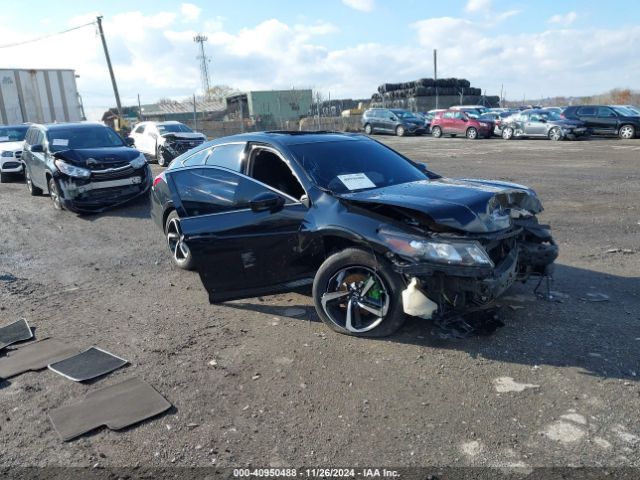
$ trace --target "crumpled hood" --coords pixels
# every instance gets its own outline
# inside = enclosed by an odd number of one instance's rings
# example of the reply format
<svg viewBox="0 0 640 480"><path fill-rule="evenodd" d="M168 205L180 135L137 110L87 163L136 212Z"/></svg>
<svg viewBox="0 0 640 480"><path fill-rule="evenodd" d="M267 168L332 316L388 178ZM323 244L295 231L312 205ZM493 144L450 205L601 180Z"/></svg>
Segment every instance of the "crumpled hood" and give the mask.
<svg viewBox="0 0 640 480"><path fill-rule="evenodd" d="M585 123L581 121L577 120L563 119L561 120L552 120L548 121L548 124L556 126L565 127L581 127L585 125Z"/></svg>
<svg viewBox="0 0 640 480"><path fill-rule="evenodd" d="M532 214L542 211L541 203L533 190L523 186L506 182L483 180L450 179L440 178L432 180L425 180L380 188L336 195L337 197L350 202L389 205L418 211L431 217L435 223L455 229L473 233L484 233L502 230L511 226L510 209L524 210Z"/></svg>
<svg viewBox="0 0 640 480"><path fill-rule="evenodd" d="M197 140L206 139L205 135L197 132L167 132L160 135L166 139L171 139L192 140Z"/></svg>
<svg viewBox="0 0 640 480"><path fill-rule="evenodd" d="M24 141L19 141L17 142L0 142L0 151L10 151L14 152L18 151L22 151L24 143Z"/></svg>
<svg viewBox="0 0 640 480"><path fill-rule="evenodd" d="M55 152L54 157L59 158L74 165L94 170L115 167L131 161L142 155L139 151L133 148L123 146L121 147L113 147L82 149L72 149Z"/></svg>

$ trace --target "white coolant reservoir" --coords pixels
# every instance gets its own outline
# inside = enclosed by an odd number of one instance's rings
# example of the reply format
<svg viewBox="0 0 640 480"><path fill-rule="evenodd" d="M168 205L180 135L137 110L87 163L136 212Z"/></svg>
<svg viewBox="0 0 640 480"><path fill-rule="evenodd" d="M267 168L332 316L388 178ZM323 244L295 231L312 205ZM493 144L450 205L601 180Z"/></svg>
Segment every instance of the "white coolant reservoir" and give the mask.
<svg viewBox="0 0 640 480"><path fill-rule="evenodd" d="M424 295L418 287L418 278L413 277L408 286L402 293L403 309L406 314L426 319L430 319L438 307L437 304Z"/></svg>

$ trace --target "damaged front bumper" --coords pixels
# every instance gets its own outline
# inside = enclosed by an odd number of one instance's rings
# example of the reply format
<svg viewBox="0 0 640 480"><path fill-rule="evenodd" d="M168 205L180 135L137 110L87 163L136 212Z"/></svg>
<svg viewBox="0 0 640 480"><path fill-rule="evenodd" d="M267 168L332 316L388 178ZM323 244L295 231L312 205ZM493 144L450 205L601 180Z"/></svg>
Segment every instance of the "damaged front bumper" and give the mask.
<svg viewBox="0 0 640 480"><path fill-rule="evenodd" d="M108 180L80 179L61 174L55 178L61 194L61 200L65 209L77 213L98 213L121 205L148 194L153 179L149 165L145 166L132 172L130 176Z"/></svg>
<svg viewBox="0 0 640 480"><path fill-rule="evenodd" d="M394 269L404 277L408 283L414 278L418 280L420 289L429 299L439 306L433 316L442 318L451 315L459 314L472 309L489 305L505 292L517 281L526 281L531 275L542 276L551 276L553 263L558 255L558 248L547 230L536 225L519 227L510 236L485 242L484 246L494 261L495 266L464 266L440 264L416 260L412 261L396 256L391 258Z"/></svg>

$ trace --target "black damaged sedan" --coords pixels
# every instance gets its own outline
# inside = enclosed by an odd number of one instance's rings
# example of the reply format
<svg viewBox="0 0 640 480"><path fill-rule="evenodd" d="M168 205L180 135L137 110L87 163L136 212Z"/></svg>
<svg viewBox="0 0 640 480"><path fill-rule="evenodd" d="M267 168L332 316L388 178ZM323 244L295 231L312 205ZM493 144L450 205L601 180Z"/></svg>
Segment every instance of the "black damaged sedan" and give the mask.
<svg viewBox="0 0 640 480"><path fill-rule="evenodd" d="M531 276L548 276L558 251L548 226L540 225L535 217L543 208L534 191L521 185L485 180L457 180L442 177L375 140L356 134L288 132L269 132L231 136L210 142L175 159L167 170L154 180L151 194L153 219L162 228L175 265L198 271L212 303L291 290L313 281L314 304L321 319L337 332L358 336L386 336L399 329L407 314L438 321L486 308L516 281L525 281Z"/></svg>
<svg viewBox="0 0 640 480"><path fill-rule="evenodd" d="M78 213L97 213L130 201L148 194L152 181L151 171L143 154L124 142L116 132L102 124L88 123L64 123L56 124L32 125L26 134L22 156L25 166L25 175L27 186L31 195L40 195L44 192L49 194L56 209L65 209Z"/></svg>

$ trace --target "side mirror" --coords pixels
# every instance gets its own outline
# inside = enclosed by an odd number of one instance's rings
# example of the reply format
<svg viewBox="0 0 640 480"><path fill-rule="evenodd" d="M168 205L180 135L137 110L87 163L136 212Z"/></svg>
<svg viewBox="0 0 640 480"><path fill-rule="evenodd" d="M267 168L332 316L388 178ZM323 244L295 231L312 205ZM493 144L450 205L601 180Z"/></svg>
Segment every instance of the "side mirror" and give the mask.
<svg viewBox="0 0 640 480"><path fill-rule="evenodd" d="M134 138L130 137L126 137L125 140L126 145L130 147L134 147L135 142Z"/></svg>
<svg viewBox="0 0 640 480"><path fill-rule="evenodd" d="M263 192L254 197L249 203L251 210L256 213L258 212L267 211L274 213L282 209L285 203L285 199L273 192Z"/></svg>
<svg viewBox="0 0 640 480"><path fill-rule="evenodd" d="M462 121L467 122L469 121L468 117L462 117L462 119L461 117Z"/></svg>
<svg viewBox="0 0 640 480"><path fill-rule="evenodd" d="M423 163L415 162L414 161L414 165L422 172L426 174L426 173L428 170L427 165Z"/></svg>
<svg viewBox="0 0 640 480"><path fill-rule="evenodd" d="M30 151L33 153L40 153L44 152L44 149L42 144L35 144L30 147Z"/></svg>

